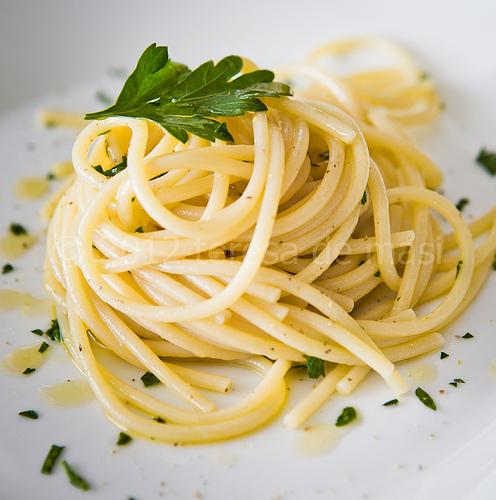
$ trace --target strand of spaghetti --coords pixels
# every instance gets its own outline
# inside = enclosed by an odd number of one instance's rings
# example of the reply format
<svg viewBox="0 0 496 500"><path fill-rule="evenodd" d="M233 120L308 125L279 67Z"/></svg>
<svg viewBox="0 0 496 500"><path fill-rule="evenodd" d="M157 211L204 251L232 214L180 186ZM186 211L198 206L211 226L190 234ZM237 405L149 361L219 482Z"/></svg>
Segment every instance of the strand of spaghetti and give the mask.
<svg viewBox="0 0 496 500"><path fill-rule="evenodd" d="M343 365L338 365L324 377L322 381L285 416L283 421L285 426L290 429L296 429L321 407L324 402L329 398L336 389L336 386L339 381L351 368Z"/></svg>
<svg viewBox="0 0 496 500"><path fill-rule="evenodd" d="M88 382L110 419L124 431L164 441L189 443L194 442L204 442L227 438L255 429L267 421L277 412L284 400L285 394L285 389L282 377L289 367L288 362L280 361L278 366L280 375L279 384L276 379L277 390L266 391L270 398L264 401L266 404L258 406L250 413L239 416L234 415L229 420L201 425L190 425L186 426L170 423L162 424L152 419L138 416L127 408L125 404L121 404L116 395L112 391L101 372L88 344L84 332L84 328L77 315L69 313L69 324L66 330L70 330L75 342L81 345L85 354L80 357L82 371L86 374Z"/></svg>
<svg viewBox="0 0 496 500"><path fill-rule="evenodd" d="M302 102L283 97L278 99L270 99L270 106L280 111L284 111L304 118L309 124L314 126L346 144L353 144L357 136L356 131L344 121L348 118L346 114L337 107L332 107L332 113L326 113L307 104Z"/></svg>
<svg viewBox="0 0 496 500"><path fill-rule="evenodd" d="M395 291L399 290L401 283L401 279L397 272L393 258L391 239L391 232L389 216L389 204L385 186L379 171L375 162L370 161L370 171L368 184L373 206L374 229L376 240L377 261L382 278L389 288Z"/></svg>
<svg viewBox="0 0 496 500"><path fill-rule="evenodd" d="M453 228L460 250L460 258L463 263L453 286L444 299L432 312L420 318L410 321L401 323L401 329L395 324L365 320L359 320L358 324L371 336L386 337L393 335L413 335L435 330L443 322L456 311L469 287L474 268L474 255L472 237L459 211L446 199L437 193L423 188L405 187L399 187L388 190L388 196L391 204L406 201L412 201L430 206L443 215Z"/></svg>
<svg viewBox="0 0 496 500"><path fill-rule="evenodd" d="M170 389L196 409L203 411L211 411L215 408L212 403L186 383L166 366L137 336L131 329L120 320L108 305L97 299L93 304L95 311L103 321L116 340L122 345L147 369L153 373ZM80 311L87 307L86 296L83 289L83 283L81 271L75 266L71 264L70 247L66 245L63 249L63 264L66 280L69 285L67 289L68 296L67 300L72 310L72 305L77 303ZM87 312L81 312L79 317L89 316ZM70 210L66 210L66 218L70 217Z"/></svg>
<svg viewBox="0 0 496 500"><path fill-rule="evenodd" d="M308 283L315 281L325 270L329 268L339 255L349 239L358 221L361 207L357 206L348 219L331 237L324 248L314 260L310 262L306 268L296 274L297 278Z"/></svg>
<svg viewBox="0 0 496 500"><path fill-rule="evenodd" d="M210 413L196 413L172 406L157 400L120 380L108 372L105 373L107 380L118 391L117 395L134 406L153 415L161 415L171 422L186 425L203 425L211 423L225 422L239 415L244 415L248 414L272 397L273 393L280 390L280 382L291 365L281 360L273 364L258 358L253 358L242 364L241 360L238 364L253 369L263 377L262 381L243 399L230 407L221 409Z"/></svg>
<svg viewBox="0 0 496 500"><path fill-rule="evenodd" d="M277 208L277 202L283 175L280 139L272 126L273 136L272 152L267 179L267 183L257 224L253 239L237 275L222 294L194 306L182 306L166 309L154 306L147 306L129 303L115 303L115 307L125 313L132 311L135 316L144 317L145 315L162 321L179 321L183 318L190 320L210 316L225 309L227 305L241 295L260 265L267 247L274 218L273 214ZM81 258L81 267L88 281L99 296L104 300L112 301L112 293L104 287L104 283L94 266L89 265L90 261L89 251L91 243L91 225L85 223L90 216L90 208L84 215L80 226L79 235L83 243L80 250ZM255 128L260 127L265 128L267 125L260 121L264 115L261 114L254 118ZM263 149L270 146L265 142L256 146ZM114 177L108 184L110 186ZM102 285L102 289L97 288Z"/></svg>
<svg viewBox="0 0 496 500"><path fill-rule="evenodd" d="M366 141L370 148L380 148L392 151L397 151L409 161L415 164L423 172L426 177L426 187L433 189L438 188L442 182L442 174L437 165L426 155L408 141L398 138L393 135L378 131L373 127L364 123L359 124Z"/></svg>

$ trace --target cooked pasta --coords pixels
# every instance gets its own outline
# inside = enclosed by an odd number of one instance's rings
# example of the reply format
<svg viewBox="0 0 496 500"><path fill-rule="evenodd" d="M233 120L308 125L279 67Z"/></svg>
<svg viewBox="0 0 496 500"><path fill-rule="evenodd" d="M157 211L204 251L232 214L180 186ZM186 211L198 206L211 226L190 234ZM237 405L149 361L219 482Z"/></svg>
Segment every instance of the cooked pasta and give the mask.
<svg viewBox="0 0 496 500"><path fill-rule="evenodd" d="M188 443L224 439L250 432L272 419L285 404L287 371L313 357L324 361L326 374L314 390L283 417L286 427L297 428L335 392L349 395L371 370L377 372L398 398L410 390L394 364L440 348L445 340L439 332L459 315L481 287L489 271L496 248L495 210L468 226L455 206L435 191L442 183L441 169L418 148L405 127L434 119L441 105L431 80L425 77L401 48L384 40L362 39L329 44L312 55L307 63L282 68L278 77L293 82L295 97L264 98L268 110L225 119L234 142L211 142L193 135L184 144L154 122L132 118L111 118L90 122L75 141L72 158L75 177L55 208L48 230L45 283L54 300L63 339L76 365L82 370L109 418L127 432L163 441ZM187 360L219 366L235 365L258 372L261 382L239 402L218 410L209 399L207 391L228 392L231 382L226 376L192 369ZM354 53L363 49L384 51L394 62L387 67L337 77L322 68L322 59ZM172 396L165 402L119 377L99 358L100 345L139 370L153 373ZM418 305L438 299L428 312L419 316ZM487 239L474 251L473 236L487 233ZM117 175L108 174L120 164Z"/></svg>

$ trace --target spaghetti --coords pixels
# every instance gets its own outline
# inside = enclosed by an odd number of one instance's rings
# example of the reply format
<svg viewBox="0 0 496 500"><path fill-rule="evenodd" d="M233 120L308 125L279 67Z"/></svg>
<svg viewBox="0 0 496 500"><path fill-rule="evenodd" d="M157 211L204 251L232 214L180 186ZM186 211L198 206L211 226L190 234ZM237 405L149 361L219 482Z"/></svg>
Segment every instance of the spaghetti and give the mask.
<svg viewBox="0 0 496 500"><path fill-rule="evenodd" d="M326 375L312 392L284 417L287 427L297 428L335 392L348 395L371 370L376 371L399 397L409 390L393 364L440 348L444 341L439 331L455 318L478 292L489 271L496 246L495 210L468 226L452 204L435 191L443 181L439 168L415 145L404 126L430 121L439 113L440 103L433 86L402 49L384 40L366 39L334 43L313 54L307 64L282 68L279 77L295 82L296 97L264 98L269 110L225 119L234 142L210 142L192 135L185 145L152 121L128 118L110 118L89 123L76 140L73 151L75 177L55 208L48 231L45 283L54 300L64 342L110 419L129 433L170 442L201 442L228 438L252 431L270 420L284 406L287 370L311 357L325 361ZM203 389L224 392L230 388L229 378L188 368L182 361L193 360L252 368L263 377L253 391L232 406L216 410ZM96 352L98 343L138 369L153 373L177 400L177 404L165 402L137 388L106 368ZM337 77L320 68L319 61L325 57L354 53L364 48L385 51L396 61L393 67ZM414 307L436 298L440 301L428 314L419 317ZM473 237L487 232L486 241L474 250ZM109 175L126 158L126 168ZM446 235L443 226L447 221L453 232Z"/></svg>

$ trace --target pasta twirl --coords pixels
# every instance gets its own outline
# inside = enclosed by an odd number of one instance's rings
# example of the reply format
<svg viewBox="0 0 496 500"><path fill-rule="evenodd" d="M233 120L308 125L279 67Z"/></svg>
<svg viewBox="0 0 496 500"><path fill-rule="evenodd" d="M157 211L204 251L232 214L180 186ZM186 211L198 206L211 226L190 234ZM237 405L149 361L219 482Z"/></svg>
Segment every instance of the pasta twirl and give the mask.
<svg viewBox="0 0 496 500"><path fill-rule="evenodd" d="M476 294L487 276L496 247L494 210L469 227L454 206L435 191L443 181L440 170L415 144L404 127L435 118L441 106L431 81L425 78L402 49L382 40L363 39L332 44L314 53L307 64L282 68L280 76L295 82L296 97L264 98L268 110L225 119L234 142L211 142L193 135L184 144L154 122L131 118L111 118L90 122L75 141L72 158L76 176L59 201L49 227L44 281L55 302L65 344L110 418L125 431L169 442L199 442L223 439L249 432L269 421L283 407L286 392L285 375L293 365L304 365L308 356L326 361L326 375L317 388L284 417L287 427L297 428L336 391L348 395L371 370L376 371L399 397L409 390L393 364L439 348L445 342L439 331L454 319ZM230 379L183 367L181 361L192 360L236 365L259 372L261 380L251 393L228 408L216 409L205 390L229 391ZM111 373L94 352L98 342L131 365L154 374L178 401L177 406L160 400ZM316 64L323 56L341 55L364 48L384 49L396 62L392 67L335 77ZM441 301L426 315L418 317L415 307L437 297ZM488 233L486 241L474 251L473 234ZM444 223L451 225L452 234L444 234Z"/></svg>

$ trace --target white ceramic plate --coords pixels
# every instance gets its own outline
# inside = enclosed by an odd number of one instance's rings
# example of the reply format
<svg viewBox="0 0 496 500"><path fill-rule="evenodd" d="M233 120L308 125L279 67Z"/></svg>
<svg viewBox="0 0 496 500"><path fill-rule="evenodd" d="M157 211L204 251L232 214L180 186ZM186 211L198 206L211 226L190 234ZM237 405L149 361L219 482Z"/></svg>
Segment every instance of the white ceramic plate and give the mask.
<svg viewBox="0 0 496 500"><path fill-rule="evenodd" d="M260 432L221 444L179 447L135 440L128 446L116 448L117 430L106 419L96 402L61 408L49 408L39 399L38 387L81 377L59 349L53 348L49 362L31 376L15 377L0 374L0 499L7 500L23 498L196 499L296 499L307 498L428 499L491 499L496 488L496 384L491 379L489 365L496 357L495 272L468 311L446 331L448 359L440 360L438 354L399 368L414 388L421 364L438 373L420 383L436 399L437 413L420 405L415 396L407 397L397 407L380 407L392 397L380 380L371 377L348 401L335 397L309 422L319 430L312 433L283 429L281 417ZM446 172L445 195L455 202L463 196L471 200L464 213L469 217L481 214L495 202L496 181L473 162L481 146L496 150L496 61L494 57L496 6L493 2L366 0L335 1L233 2L89 1L82 2L36 1L3 2L0 18L0 89L1 233L12 221L24 223L31 231L42 231L36 216L40 203L19 203L12 194L13 183L21 176L47 173L51 162L69 157L72 140L71 133L36 128L33 116L39 105L86 111L100 108L94 94L99 90L114 93L122 82L107 76L116 69L130 70L145 47L153 42L169 46L173 58L193 66L208 59L218 59L231 53L243 55L266 67L297 60L320 43L345 36L372 34L389 37L406 45L437 83L447 107L442 119L422 142ZM24 316L17 310L2 315L0 358L12 349L38 341L29 330L48 327L46 317ZM0 277L2 286L42 294L43 236L36 247L15 263L15 272ZM86 493L71 486L60 467L50 476L41 475L39 469L51 444L66 445L64 456L92 485ZM327 433L344 405L355 405L360 415L359 422L332 442ZM38 409L41 418L31 421L18 416L19 410ZM469 331L475 336L469 341L455 337ZM457 377L467 382L454 387L448 384ZM292 393L289 405L299 396Z"/></svg>

